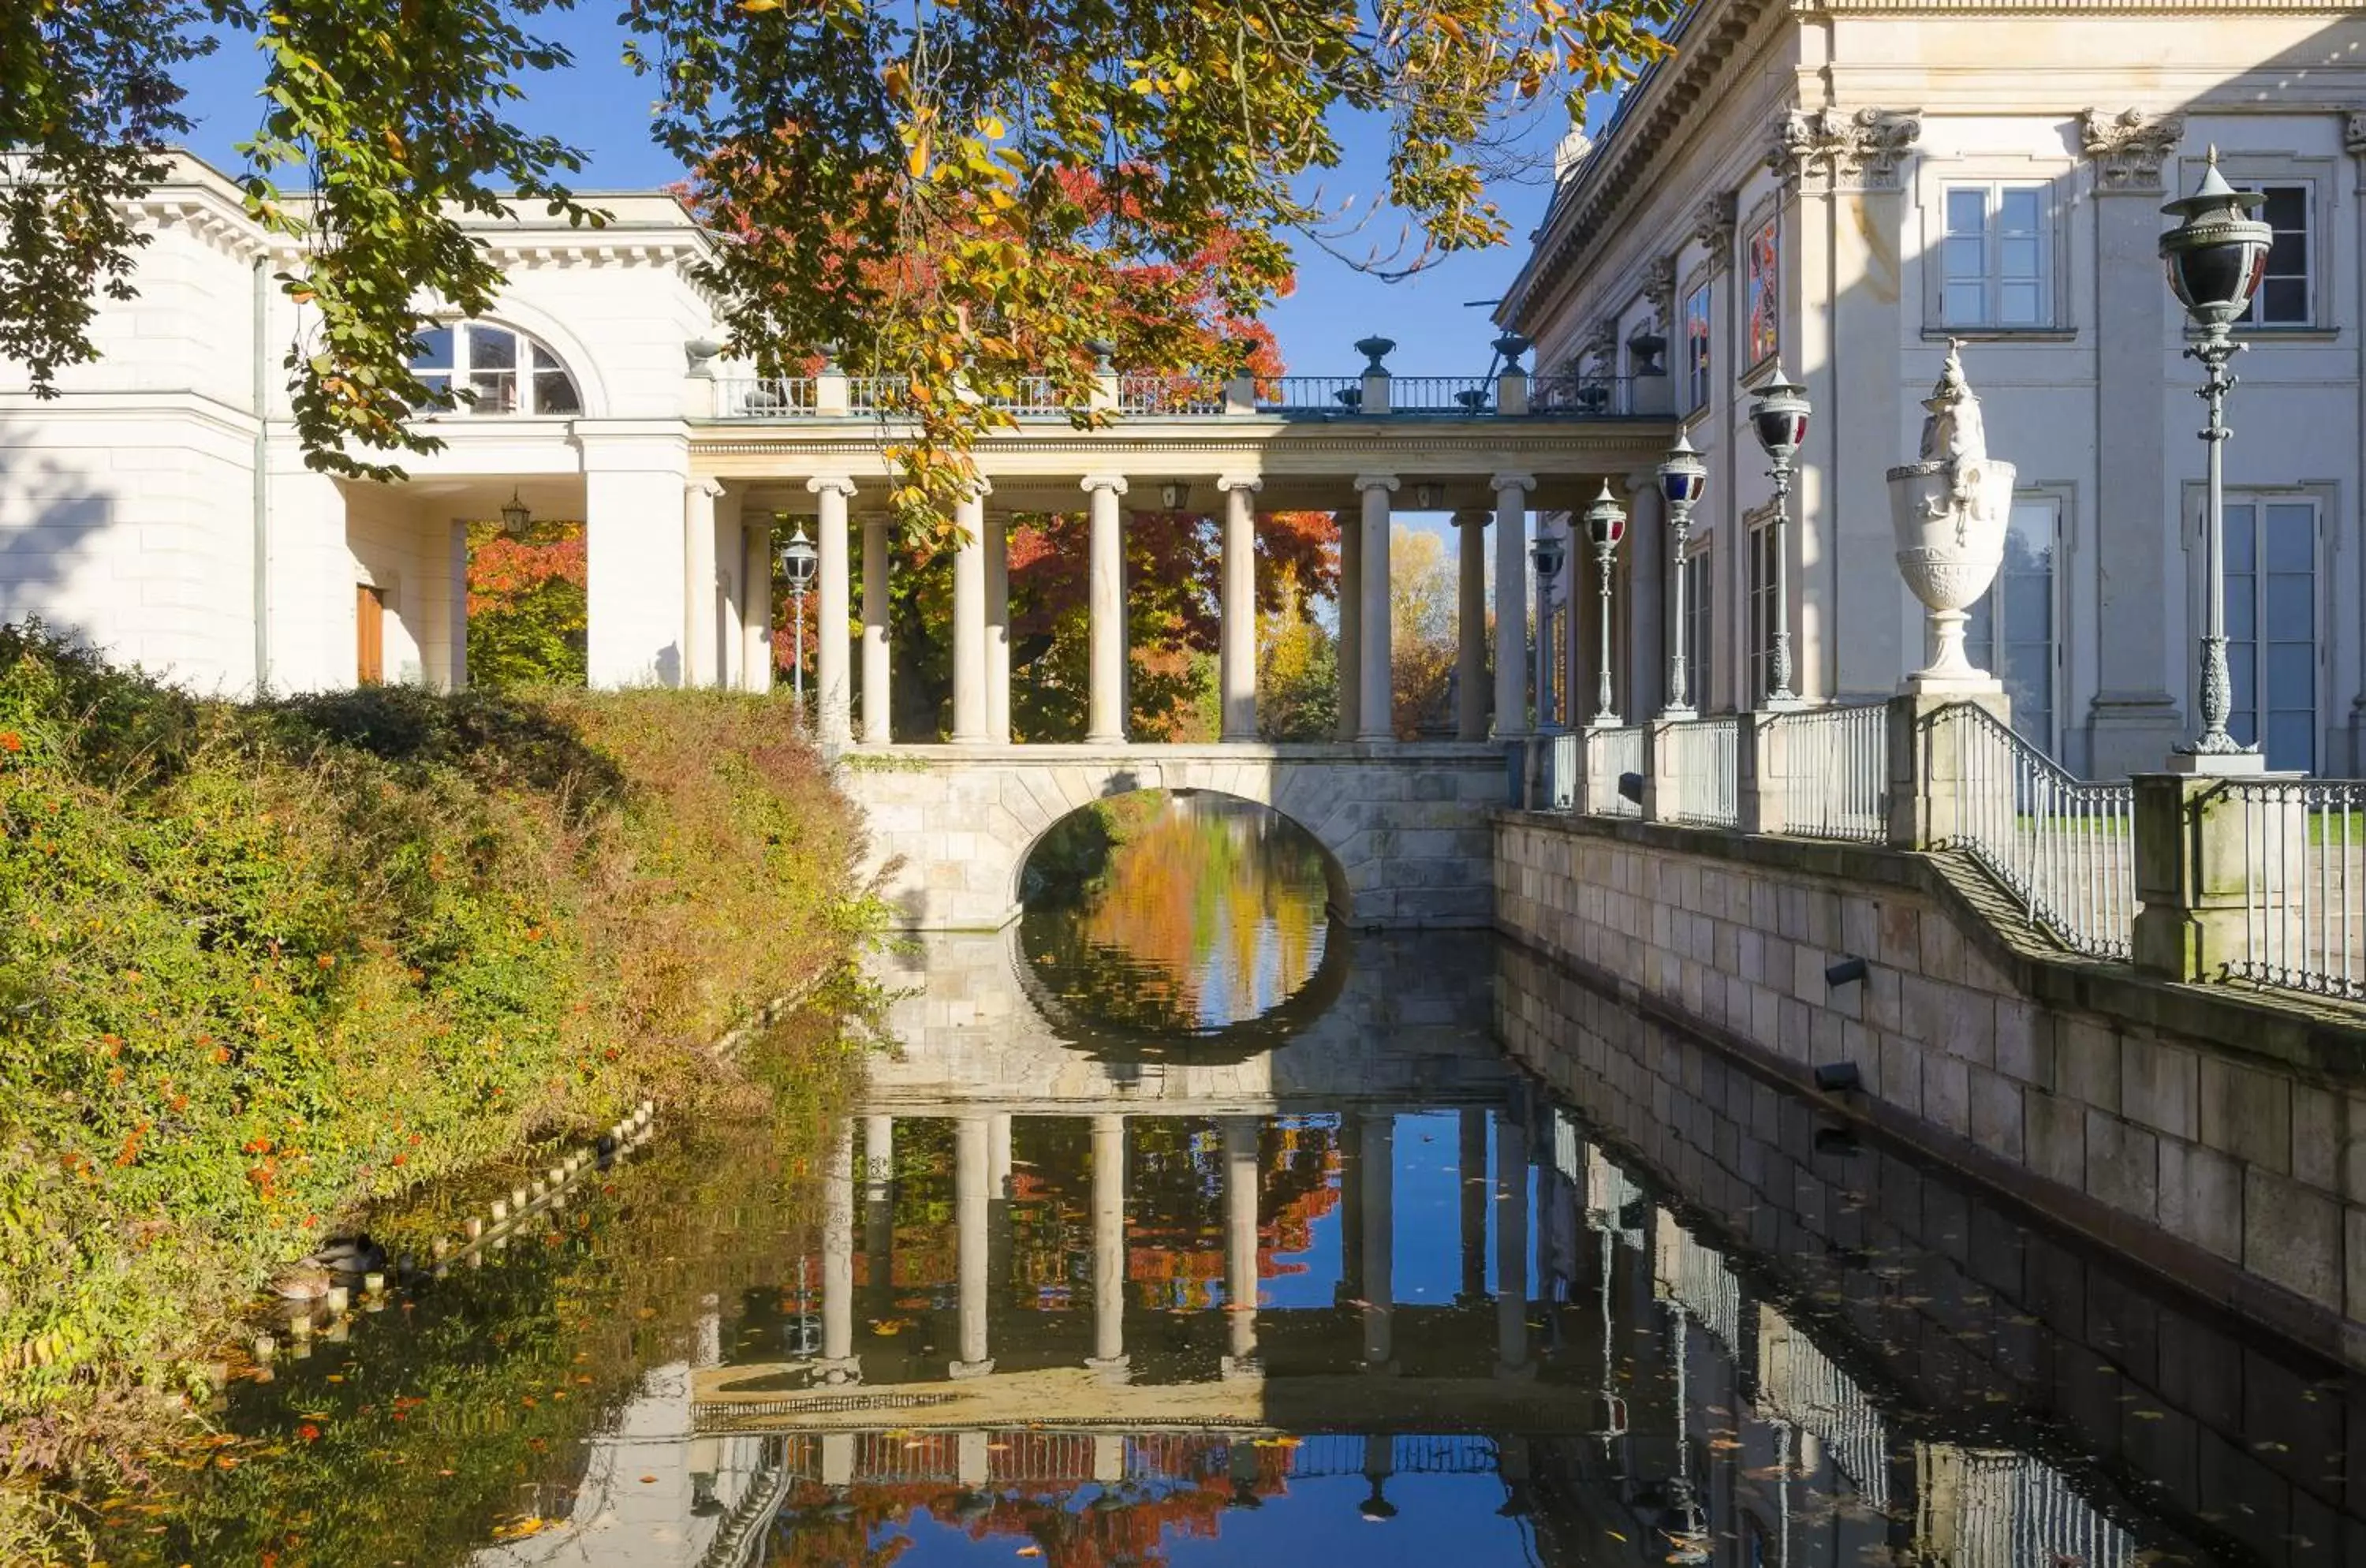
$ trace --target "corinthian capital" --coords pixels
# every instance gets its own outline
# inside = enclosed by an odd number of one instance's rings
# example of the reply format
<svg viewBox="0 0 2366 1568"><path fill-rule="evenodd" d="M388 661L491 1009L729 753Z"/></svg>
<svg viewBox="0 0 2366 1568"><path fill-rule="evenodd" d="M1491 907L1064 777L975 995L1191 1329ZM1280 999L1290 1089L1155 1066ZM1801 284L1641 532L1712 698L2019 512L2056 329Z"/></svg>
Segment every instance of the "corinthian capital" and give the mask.
<svg viewBox="0 0 2366 1568"><path fill-rule="evenodd" d="M1810 111L1792 110L1777 129L1769 164L1788 185L1817 178L1831 186L1855 184L1868 189L1895 189L1898 186L1900 163L1921 131L1919 111L1890 111L1870 107L1850 111L1829 107Z"/></svg>
<svg viewBox="0 0 2366 1568"><path fill-rule="evenodd" d="M2146 116L2132 107L2114 115L2091 107L2080 115L2080 140L2083 152L2097 164L2099 186L2102 191L2156 195L2163 189L2162 165L2181 141L2185 122L2182 114Z"/></svg>

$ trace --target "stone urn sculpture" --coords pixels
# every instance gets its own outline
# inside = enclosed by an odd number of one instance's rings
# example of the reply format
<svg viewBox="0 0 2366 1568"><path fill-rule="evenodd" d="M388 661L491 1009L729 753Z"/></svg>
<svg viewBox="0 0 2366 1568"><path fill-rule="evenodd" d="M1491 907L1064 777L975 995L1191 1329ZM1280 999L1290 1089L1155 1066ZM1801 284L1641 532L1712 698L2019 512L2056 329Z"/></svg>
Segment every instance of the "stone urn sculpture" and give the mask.
<svg viewBox="0 0 2366 1568"><path fill-rule="evenodd" d="M1987 456L1978 400L1968 386L1960 359L1960 344L1951 341L1945 366L1926 407L1919 461L1887 469L1898 568L1909 589L1925 607L1936 646L1931 665L1905 678L1900 690L1910 694L1975 695L2000 693L2002 686L1992 675L1971 665L1964 644L1967 611L1991 585L2002 561L2016 468Z"/></svg>

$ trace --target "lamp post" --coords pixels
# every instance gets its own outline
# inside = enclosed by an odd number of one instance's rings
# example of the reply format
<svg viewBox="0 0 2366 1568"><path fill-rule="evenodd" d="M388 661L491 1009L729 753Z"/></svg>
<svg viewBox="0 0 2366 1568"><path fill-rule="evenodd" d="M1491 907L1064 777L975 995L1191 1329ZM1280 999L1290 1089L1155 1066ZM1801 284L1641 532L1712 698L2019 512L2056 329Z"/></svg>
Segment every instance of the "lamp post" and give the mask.
<svg viewBox="0 0 2366 1568"><path fill-rule="evenodd" d="M1596 708L1591 724L1594 727L1615 727L1621 721L1614 707L1611 655L1612 572L1617 551L1627 529L1628 514L1613 497L1606 479L1600 494L1585 513L1586 532L1594 550L1599 571L1600 626Z"/></svg>
<svg viewBox="0 0 2366 1568"><path fill-rule="evenodd" d="M1687 548L1694 508L1705 495L1707 470L1684 432L1680 430L1678 441L1657 469L1673 531L1673 634L1671 639L1668 697L1660 716L1664 719L1689 720L1696 715L1688 686L1689 612Z"/></svg>
<svg viewBox="0 0 2366 1568"><path fill-rule="evenodd" d="M1541 532L1531 544L1531 558L1537 580L1537 610L1534 659L1537 718L1536 734L1549 734L1556 730L1551 713L1551 637L1549 633L1551 587L1564 561L1564 546L1558 536Z"/></svg>
<svg viewBox="0 0 2366 1568"><path fill-rule="evenodd" d="M794 615L793 694L801 705L803 694L803 633L805 595L813 583L818 569L818 550L799 524L780 553L782 567L791 592Z"/></svg>
<svg viewBox="0 0 2366 1568"><path fill-rule="evenodd" d="M1768 471L1775 485L1776 507L1771 543L1774 562L1773 624L1767 689L1762 705L1772 710L1799 706L1799 700L1791 688L1793 671L1787 604L1787 509L1792 462L1807 434L1810 406L1801 386L1786 379L1778 362L1773 375L1760 386L1750 411L1753 432L1773 464Z"/></svg>
<svg viewBox="0 0 2366 1568"><path fill-rule="evenodd" d="M2270 225L2248 215L2265 199L2260 192L2234 190L2219 172L2214 145L2202 178L2192 193L2166 203L2161 210L2181 220L2160 236L2159 248L2170 287L2201 334L2183 353L2204 366L2205 378L2199 393L2208 408L2208 425L2201 434L2206 451L2207 493L2204 536L2205 623L2201 650L2200 708L2203 730L2196 739L2179 746L2172 765L2188 772L2253 772L2263 766L2257 748L2242 745L2228 732L2232 686L2226 654L2223 509L2223 446L2230 434L2223 421L2225 399L2237 379L2227 371L2232 355L2247 345L2233 341L2230 327L2246 313L2261 280L2274 234Z"/></svg>

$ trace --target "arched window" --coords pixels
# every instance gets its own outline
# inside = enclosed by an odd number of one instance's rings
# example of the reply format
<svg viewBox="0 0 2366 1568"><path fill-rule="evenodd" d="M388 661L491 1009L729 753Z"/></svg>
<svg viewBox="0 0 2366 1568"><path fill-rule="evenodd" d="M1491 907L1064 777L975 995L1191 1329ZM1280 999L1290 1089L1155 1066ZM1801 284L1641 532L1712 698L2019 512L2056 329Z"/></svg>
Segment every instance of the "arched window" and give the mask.
<svg viewBox="0 0 2366 1568"><path fill-rule="evenodd" d="M506 326L472 321L433 325L420 333L421 351L413 355L411 368L434 393L454 396L453 407L462 414L478 416L580 414L583 409L578 386L559 357L536 341ZM474 393L473 402L458 397L462 393Z"/></svg>

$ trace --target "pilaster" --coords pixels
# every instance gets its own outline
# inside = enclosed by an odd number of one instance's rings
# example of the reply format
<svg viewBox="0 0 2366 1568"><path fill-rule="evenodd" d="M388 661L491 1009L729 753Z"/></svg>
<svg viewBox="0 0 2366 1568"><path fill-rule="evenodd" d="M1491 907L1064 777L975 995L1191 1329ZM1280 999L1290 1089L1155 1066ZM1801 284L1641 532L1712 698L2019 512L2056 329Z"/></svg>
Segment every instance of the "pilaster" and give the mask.
<svg viewBox="0 0 2366 1568"><path fill-rule="evenodd" d="M2132 108L2114 114L2090 108L2080 117L2081 146L2092 163L2097 277L2129 280L2129 286L2100 288L2097 299L2097 557L2110 565L2098 578L2096 621L2108 631L2100 640L2097 689L2090 714L2090 770L2096 777L2117 777L2157 767L2182 733L2183 723L2172 685L2171 626L2183 616L2170 615L2167 563L2178 556L2175 509L2168 491L2161 381L2170 295L2156 285L2164 164L2182 141L2181 115L2148 116Z"/></svg>

